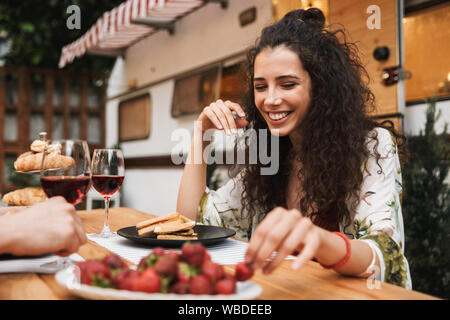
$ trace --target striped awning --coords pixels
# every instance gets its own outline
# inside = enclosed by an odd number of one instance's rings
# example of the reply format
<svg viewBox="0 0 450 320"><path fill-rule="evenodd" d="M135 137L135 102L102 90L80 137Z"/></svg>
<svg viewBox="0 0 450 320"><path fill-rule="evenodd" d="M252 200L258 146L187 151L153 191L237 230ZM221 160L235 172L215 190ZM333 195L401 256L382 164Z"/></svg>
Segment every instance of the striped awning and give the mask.
<svg viewBox="0 0 450 320"><path fill-rule="evenodd" d="M90 29L81 37L75 41L63 47L59 63L59 68L63 68L67 64L72 62L74 58L83 56L86 52L94 54L105 55L120 55L125 48L161 29L167 29L170 33L174 33L174 25L175 21L188 14L198 9L209 2L215 2L219 3L226 8L227 0L128 0L110 11L104 13Z"/></svg>

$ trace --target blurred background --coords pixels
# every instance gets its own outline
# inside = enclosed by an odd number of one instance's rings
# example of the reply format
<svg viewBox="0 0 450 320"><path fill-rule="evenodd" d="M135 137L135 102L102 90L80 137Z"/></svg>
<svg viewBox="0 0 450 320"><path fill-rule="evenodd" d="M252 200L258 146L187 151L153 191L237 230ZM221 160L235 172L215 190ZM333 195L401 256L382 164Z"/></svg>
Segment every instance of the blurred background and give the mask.
<svg viewBox="0 0 450 320"><path fill-rule="evenodd" d="M41 131L46 131L51 139L69 138L87 140L91 151L101 147L122 148L126 159L126 177L120 192L113 197L112 206L125 206L158 215L174 211L183 166L172 161L172 156L186 155L191 140L177 140L176 129L191 133L193 122L204 107L219 98L239 102L246 87L242 68L247 48L252 45L263 27L282 18L291 9L317 7L325 13L328 25L343 24L351 40L356 42L371 79L371 87L377 100L377 109L369 115L380 121L391 120L408 138L408 146L411 156L403 162L403 208L406 238L406 255L410 264L414 289L450 299L450 236L448 172L449 156L450 84L450 2L434 0L202 0L85 0L81 1L61 0L21 1L3 0L0 4L0 194L39 183L35 176L15 174L13 164L18 155L26 151ZM227 165L216 165L208 167L208 186L215 189L227 181ZM103 198L92 189L79 209L102 208ZM225 136L217 132L213 141L215 154L226 154Z"/></svg>

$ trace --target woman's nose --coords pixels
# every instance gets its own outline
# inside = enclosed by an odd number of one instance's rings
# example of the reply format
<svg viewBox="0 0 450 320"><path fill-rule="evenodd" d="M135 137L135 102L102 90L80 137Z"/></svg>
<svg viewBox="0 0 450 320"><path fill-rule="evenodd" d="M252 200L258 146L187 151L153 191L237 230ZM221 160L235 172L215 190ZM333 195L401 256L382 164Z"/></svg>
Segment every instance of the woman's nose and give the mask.
<svg viewBox="0 0 450 320"><path fill-rule="evenodd" d="M282 101L282 100L277 93L277 91L275 90L270 90L269 89L268 94L265 100L265 104L268 105L280 105Z"/></svg>

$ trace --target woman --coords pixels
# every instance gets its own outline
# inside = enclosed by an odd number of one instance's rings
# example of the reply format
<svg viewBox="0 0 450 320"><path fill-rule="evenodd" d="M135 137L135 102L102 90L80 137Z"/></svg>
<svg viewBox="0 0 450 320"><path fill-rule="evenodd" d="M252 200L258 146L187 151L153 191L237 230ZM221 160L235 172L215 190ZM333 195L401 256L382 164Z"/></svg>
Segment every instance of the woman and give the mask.
<svg viewBox="0 0 450 320"><path fill-rule="evenodd" d="M306 10L293 10L280 21L264 29L256 45L249 52L249 90L244 108L233 102L219 100L204 108L195 125L193 141L180 185L177 210L183 214L204 223L224 226L235 229L239 238L250 241L245 259L256 268L263 267L263 272L270 273L291 253L300 252L291 267L298 269L310 259L314 259L327 268L331 268L342 274L368 277L374 275L384 281L411 289L408 264L403 254L404 237L401 207L401 175L397 142L405 139L389 127L380 125L366 116L368 109L374 107L374 97L364 80L367 74L358 57L355 46L347 42L343 30L331 31L324 28L325 18L320 10L314 8ZM260 175L262 163L248 164L232 179L216 192L206 189L206 164L199 161L206 144L202 139L203 132L212 128L223 130L228 134L236 133L236 129L247 126L254 129L268 129L274 135L279 136L280 150L280 168L275 175ZM233 111L239 116L236 121L233 117Z"/></svg>

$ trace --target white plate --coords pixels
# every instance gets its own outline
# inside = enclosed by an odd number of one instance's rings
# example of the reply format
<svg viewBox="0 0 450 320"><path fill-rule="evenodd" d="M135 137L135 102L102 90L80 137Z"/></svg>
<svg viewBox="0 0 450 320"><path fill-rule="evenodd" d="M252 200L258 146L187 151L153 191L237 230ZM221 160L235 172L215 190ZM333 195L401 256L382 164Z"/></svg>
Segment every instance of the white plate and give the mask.
<svg viewBox="0 0 450 320"><path fill-rule="evenodd" d="M249 281L237 283L237 293L230 295L208 295L176 294L170 293L166 294L158 293L149 294L149 293L103 288L82 284L80 283L79 278L75 273L75 266L72 266L59 271L55 274L55 278L59 285L67 289L70 293L83 298L98 300L240 300L253 299L258 297L262 293L262 288L258 285Z"/></svg>

